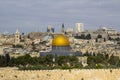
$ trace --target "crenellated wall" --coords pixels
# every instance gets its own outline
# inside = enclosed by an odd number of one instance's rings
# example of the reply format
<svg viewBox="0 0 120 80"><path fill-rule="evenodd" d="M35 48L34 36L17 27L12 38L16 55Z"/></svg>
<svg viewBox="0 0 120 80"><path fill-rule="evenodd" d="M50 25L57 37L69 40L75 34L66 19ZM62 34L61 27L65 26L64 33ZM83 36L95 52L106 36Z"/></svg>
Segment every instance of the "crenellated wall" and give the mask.
<svg viewBox="0 0 120 80"><path fill-rule="evenodd" d="M0 69L0 80L120 80L120 69L80 69L64 70L27 70L23 71L10 69Z"/></svg>

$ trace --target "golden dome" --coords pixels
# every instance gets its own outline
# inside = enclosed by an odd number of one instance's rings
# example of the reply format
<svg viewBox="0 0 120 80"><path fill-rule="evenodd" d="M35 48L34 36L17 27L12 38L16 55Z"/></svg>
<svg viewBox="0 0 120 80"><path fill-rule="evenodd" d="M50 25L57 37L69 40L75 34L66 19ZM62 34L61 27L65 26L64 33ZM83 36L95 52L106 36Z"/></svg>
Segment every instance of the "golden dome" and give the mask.
<svg viewBox="0 0 120 80"><path fill-rule="evenodd" d="M56 36L55 37L52 41L52 46L69 46L70 43L69 42L68 38L61 34L60 34Z"/></svg>

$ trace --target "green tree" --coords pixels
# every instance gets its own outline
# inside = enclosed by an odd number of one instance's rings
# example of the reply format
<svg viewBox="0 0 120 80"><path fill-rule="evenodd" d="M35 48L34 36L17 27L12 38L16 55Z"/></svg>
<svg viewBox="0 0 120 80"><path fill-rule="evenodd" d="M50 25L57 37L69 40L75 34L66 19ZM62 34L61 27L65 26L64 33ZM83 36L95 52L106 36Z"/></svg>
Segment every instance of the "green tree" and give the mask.
<svg viewBox="0 0 120 80"><path fill-rule="evenodd" d="M53 55L51 54L49 54L44 57L45 59L45 64L49 66L52 66L53 64Z"/></svg>
<svg viewBox="0 0 120 80"><path fill-rule="evenodd" d="M21 48L25 47L21 44L16 44L18 45L13 45L14 48Z"/></svg>
<svg viewBox="0 0 120 80"><path fill-rule="evenodd" d="M5 57L0 55L0 67L5 67L6 66L5 61Z"/></svg>
<svg viewBox="0 0 120 80"><path fill-rule="evenodd" d="M78 58L75 56L68 56L70 65L72 67L73 65L73 68L76 64L77 62L78 64Z"/></svg>
<svg viewBox="0 0 120 80"><path fill-rule="evenodd" d="M24 66L28 64L31 64L32 59L30 55L29 54L25 54L27 55L17 57L16 59L15 57L14 64L17 65L23 65ZM13 59L14 59L14 58L13 57Z"/></svg>
<svg viewBox="0 0 120 80"><path fill-rule="evenodd" d="M14 67L12 66L16 66L17 62L16 64L16 58L12 57L11 58L9 64L9 66Z"/></svg>
<svg viewBox="0 0 120 80"><path fill-rule="evenodd" d="M106 42L106 38L104 38L104 42Z"/></svg>
<svg viewBox="0 0 120 80"><path fill-rule="evenodd" d="M95 41L98 42L98 38L96 38Z"/></svg>
<svg viewBox="0 0 120 80"><path fill-rule="evenodd" d="M91 34L87 34L86 37L86 39L91 39Z"/></svg>
<svg viewBox="0 0 120 80"><path fill-rule="evenodd" d="M81 39L85 39L85 37L86 39L85 34L81 34Z"/></svg>
<svg viewBox="0 0 120 80"><path fill-rule="evenodd" d="M10 61L10 58L9 54L5 54L5 62L6 66L8 66Z"/></svg>
<svg viewBox="0 0 120 80"><path fill-rule="evenodd" d="M88 56L87 61L88 65L92 67L96 67L96 64L101 64L105 66L106 64L107 66L107 59L105 58L106 56L102 54L98 54L96 55L92 56L94 55Z"/></svg>
<svg viewBox="0 0 120 80"><path fill-rule="evenodd" d="M102 38L102 35L99 34L97 37L98 38Z"/></svg>
<svg viewBox="0 0 120 80"><path fill-rule="evenodd" d="M120 38L118 37L114 39L116 40L114 41L120 41Z"/></svg>
<svg viewBox="0 0 120 80"><path fill-rule="evenodd" d="M56 62L58 66L62 66L67 65L68 61L68 57L66 56L59 56L56 58Z"/></svg>
<svg viewBox="0 0 120 80"><path fill-rule="evenodd" d="M109 35L108 40L113 40L113 37L112 39Z"/></svg>
<svg viewBox="0 0 120 80"><path fill-rule="evenodd" d="M118 66L119 64L119 57L117 56L111 55L109 61L107 61L111 64L109 65L113 65Z"/></svg>
<svg viewBox="0 0 120 80"><path fill-rule="evenodd" d="M83 68L83 66L81 62L77 62L74 67L75 68Z"/></svg>

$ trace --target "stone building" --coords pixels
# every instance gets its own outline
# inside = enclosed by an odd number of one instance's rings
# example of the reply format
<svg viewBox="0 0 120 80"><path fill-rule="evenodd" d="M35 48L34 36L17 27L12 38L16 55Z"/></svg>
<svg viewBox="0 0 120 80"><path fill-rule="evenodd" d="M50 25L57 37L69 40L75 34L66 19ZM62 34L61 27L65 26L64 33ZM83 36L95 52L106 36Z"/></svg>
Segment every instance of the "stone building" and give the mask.
<svg viewBox="0 0 120 80"><path fill-rule="evenodd" d="M15 35L15 45L19 44L20 42L20 34L17 28Z"/></svg>

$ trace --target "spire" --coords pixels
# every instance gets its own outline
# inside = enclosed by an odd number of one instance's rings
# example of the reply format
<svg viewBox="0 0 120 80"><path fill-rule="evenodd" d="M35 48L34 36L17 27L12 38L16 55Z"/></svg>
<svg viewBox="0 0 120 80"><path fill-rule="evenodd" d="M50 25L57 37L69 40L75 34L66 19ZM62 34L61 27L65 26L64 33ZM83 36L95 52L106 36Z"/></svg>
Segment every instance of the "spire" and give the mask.
<svg viewBox="0 0 120 80"><path fill-rule="evenodd" d="M19 33L19 31L20 30L16 29L16 33Z"/></svg>
<svg viewBox="0 0 120 80"><path fill-rule="evenodd" d="M66 32L64 30L64 22L62 25L62 33Z"/></svg>

